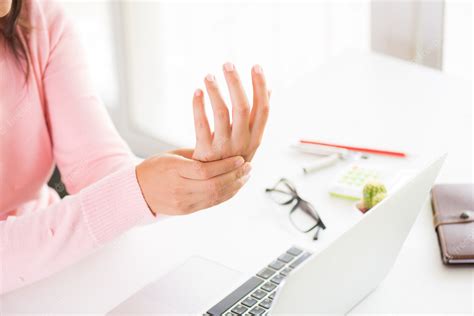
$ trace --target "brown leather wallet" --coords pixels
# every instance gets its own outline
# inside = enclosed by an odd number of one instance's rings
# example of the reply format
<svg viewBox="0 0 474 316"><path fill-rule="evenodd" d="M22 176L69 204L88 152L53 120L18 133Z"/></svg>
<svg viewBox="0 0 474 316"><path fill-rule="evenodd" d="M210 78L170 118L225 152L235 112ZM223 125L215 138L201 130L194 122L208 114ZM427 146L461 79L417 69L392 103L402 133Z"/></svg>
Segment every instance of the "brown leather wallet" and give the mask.
<svg viewBox="0 0 474 316"><path fill-rule="evenodd" d="M474 263L474 184L440 184L434 186L432 190L432 202L434 226L437 233L443 262L446 264L455 264Z"/></svg>

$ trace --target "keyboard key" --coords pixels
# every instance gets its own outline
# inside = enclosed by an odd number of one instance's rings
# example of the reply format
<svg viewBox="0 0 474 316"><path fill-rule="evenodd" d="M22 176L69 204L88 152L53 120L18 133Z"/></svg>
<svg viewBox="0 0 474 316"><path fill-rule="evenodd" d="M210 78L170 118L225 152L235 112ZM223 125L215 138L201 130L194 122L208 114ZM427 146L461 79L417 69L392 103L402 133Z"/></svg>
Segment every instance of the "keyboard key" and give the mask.
<svg viewBox="0 0 474 316"><path fill-rule="evenodd" d="M292 263L290 265L291 268L294 268L298 266L299 265L309 257L311 256L311 254L306 252L307 253L304 253L296 260Z"/></svg>
<svg viewBox="0 0 474 316"><path fill-rule="evenodd" d="M271 293L268 297L273 300L276 294L276 291L275 291Z"/></svg>
<svg viewBox="0 0 474 316"><path fill-rule="evenodd" d="M282 282L281 281L286 277L280 274L279 275L275 275L271 280L271 282L272 282L278 285Z"/></svg>
<svg viewBox="0 0 474 316"><path fill-rule="evenodd" d="M241 305L238 305L234 307L231 311L236 314L238 315L242 315L249 309Z"/></svg>
<svg viewBox="0 0 474 316"><path fill-rule="evenodd" d="M222 315L226 316L237 316L237 314L230 312L226 312L226 313Z"/></svg>
<svg viewBox="0 0 474 316"><path fill-rule="evenodd" d="M291 255L287 253L286 253L282 254L282 255L278 257L278 261L279 260L283 262L288 263L294 259L294 256Z"/></svg>
<svg viewBox="0 0 474 316"><path fill-rule="evenodd" d="M259 300L266 296L267 293L259 289L260 290L258 290L253 293L252 292L252 296L258 299Z"/></svg>
<svg viewBox="0 0 474 316"><path fill-rule="evenodd" d="M250 314L256 316L262 315L265 311L266 310L258 306L256 306L256 307L251 310L250 309Z"/></svg>
<svg viewBox="0 0 474 316"><path fill-rule="evenodd" d="M246 299L241 302L241 304L242 304L248 307L251 307L257 303L257 299L256 301L255 299L251 297L247 297Z"/></svg>
<svg viewBox="0 0 474 316"><path fill-rule="evenodd" d="M271 269L265 268L256 274L260 277L266 279L270 278L274 273L275 275L275 271Z"/></svg>
<svg viewBox="0 0 474 316"><path fill-rule="evenodd" d="M287 249L287 253L292 254L290 255L296 256L300 255L303 251L301 249L294 247L293 247L288 250Z"/></svg>
<svg viewBox="0 0 474 316"><path fill-rule="evenodd" d="M260 288L268 292L270 292L274 290L277 286L274 284L270 282L268 282L266 283Z"/></svg>
<svg viewBox="0 0 474 316"><path fill-rule="evenodd" d="M284 268L284 269L280 271L280 275L281 274L285 276L289 276L288 275L291 271L292 269L289 267L288 267Z"/></svg>
<svg viewBox="0 0 474 316"><path fill-rule="evenodd" d="M285 267L285 263L281 261L277 260L273 261L269 266L271 268L275 270L280 270L284 265Z"/></svg>
<svg viewBox="0 0 474 316"><path fill-rule="evenodd" d="M209 310L208 309L207 314L212 316L216 315L220 315L226 311L230 308L236 303L256 288L264 282L258 277L253 277L247 281L218 303Z"/></svg>
<svg viewBox="0 0 474 316"><path fill-rule="evenodd" d="M267 298L265 299L261 302L260 302L259 306L266 308L264 309L269 309L271 307L272 301L271 299Z"/></svg>

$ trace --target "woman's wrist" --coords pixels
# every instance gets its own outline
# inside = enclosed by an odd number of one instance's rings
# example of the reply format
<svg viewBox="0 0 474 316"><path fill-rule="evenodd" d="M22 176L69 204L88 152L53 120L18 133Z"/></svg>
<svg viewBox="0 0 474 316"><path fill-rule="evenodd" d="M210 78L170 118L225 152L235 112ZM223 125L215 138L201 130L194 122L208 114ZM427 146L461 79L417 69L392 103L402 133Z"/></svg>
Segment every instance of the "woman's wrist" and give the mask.
<svg viewBox="0 0 474 316"><path fill-rule="evenodd" d="M136 176L138 185L145 203L153 214L157 214L157 210L164 215L184 215L219 204L235 195L248 179L248 175L250 171L250 164L245 162L242 157L237 156L210 162L202 162L186 158L192 156L191 152L186 153L182 151L182 155L170 153L146 159L136 167Z"/></svg>

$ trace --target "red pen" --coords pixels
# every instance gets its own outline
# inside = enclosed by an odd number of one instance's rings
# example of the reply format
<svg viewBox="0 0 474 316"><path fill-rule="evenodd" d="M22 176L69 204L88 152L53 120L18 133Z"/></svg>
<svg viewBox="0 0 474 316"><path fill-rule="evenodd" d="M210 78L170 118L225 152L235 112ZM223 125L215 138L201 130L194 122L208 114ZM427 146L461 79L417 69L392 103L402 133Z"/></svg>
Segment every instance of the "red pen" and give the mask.
<svg viewBox="0 0 474 316"><path fill-rule="evenodd" d="M405 153L392 151L382 150L369 148L357 147L343 145L333 144L323 142L306 140L300 140L300 143L305 144L312 144L331 147L340 148L346 149L351 151L355 151L373 154L392 156L398 157L402 157L404 158L408 156Z"/></svg>

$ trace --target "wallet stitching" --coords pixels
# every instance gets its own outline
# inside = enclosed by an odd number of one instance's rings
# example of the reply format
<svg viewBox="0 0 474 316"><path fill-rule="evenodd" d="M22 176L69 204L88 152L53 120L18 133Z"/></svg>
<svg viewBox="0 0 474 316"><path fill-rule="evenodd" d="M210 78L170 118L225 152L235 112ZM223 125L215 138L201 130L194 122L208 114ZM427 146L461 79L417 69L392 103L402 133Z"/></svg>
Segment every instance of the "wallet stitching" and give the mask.
<svg viewBox="0 0 474 316"><path fill-rule="evenodd" d="M439 226L435 228L436 233L437 232L439 243L442 244L441 251L441 256L445 258L447 263L451 259L453 259L451 255L448 253L447 249L447 245L445 241L444 235L442 229L441 231ZM432 198L434 205L433 212L434 210L434 216L437 216L438 214L439 207L438 202L436 197L434 195L434 198Z"/></svg>

